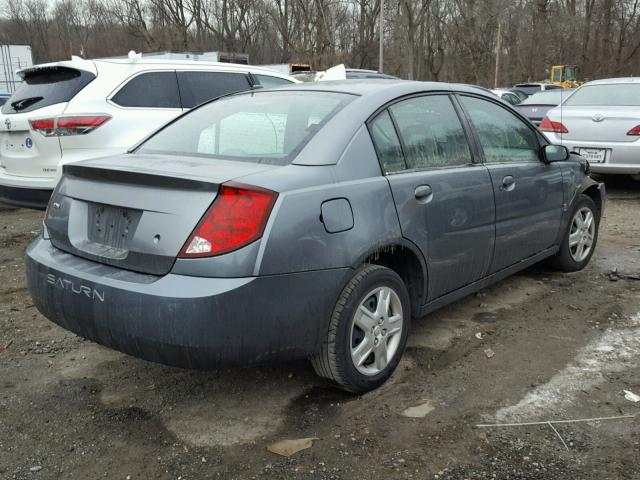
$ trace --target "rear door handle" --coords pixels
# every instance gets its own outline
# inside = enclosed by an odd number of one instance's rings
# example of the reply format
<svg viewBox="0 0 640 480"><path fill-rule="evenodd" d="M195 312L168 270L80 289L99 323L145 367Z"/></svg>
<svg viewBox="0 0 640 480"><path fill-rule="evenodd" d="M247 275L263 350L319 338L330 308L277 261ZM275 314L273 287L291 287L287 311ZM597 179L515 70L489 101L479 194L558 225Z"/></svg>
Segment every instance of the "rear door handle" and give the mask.
<svg viewBox="0 0 640 480"><path fill-rule="evenodd" d="M428 185L421 185L416 187L414 192L416 200L420 203L427 203L431 201L433 197L432 187Z"/></svg>
<svg viewBox="0 0 640 480"><path fill-rule="evenodd" d="M516 184L516 182L515 178L511 175L508 175L503 178L502 183L502 189L507 191L511 191L515 188Z"/></svg>

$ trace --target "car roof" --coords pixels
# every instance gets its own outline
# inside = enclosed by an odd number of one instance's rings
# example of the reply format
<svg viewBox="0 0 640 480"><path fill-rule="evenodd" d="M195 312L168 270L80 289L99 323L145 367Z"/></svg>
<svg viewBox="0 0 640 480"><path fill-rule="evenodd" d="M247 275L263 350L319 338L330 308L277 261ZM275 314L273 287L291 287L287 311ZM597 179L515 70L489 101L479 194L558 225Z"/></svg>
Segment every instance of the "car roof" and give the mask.
<svg viewBox="0 0 640 480"><path fill-rule="evenodd" d="M229 70L249 71L259 72L275 76L283 76L288 76L272 69L252 65L202 60L163 59L144 57L135 59L123 58L109 58L95 59L94 61L100 63L125 64L130 64L150 66L156 65L169 66L176 66L191 67L195 66L214 67Z"/></svg>
<svg viewBox="0 0 640 480"><path fill-rule="evenodd" d="M414 93L443 91L462 92L479 94L491 98L495 98L490 91L472 85L438 82L427 82L396 79L355 79L351 80L342 80L295 84L278 87L278 90L299 90L320 91L351 94L361 96L385 96L392 98L404 95L409 95Z"/></svg>
<svg viewBox="0 0 640 480"><path fill-rule="evenodd" d="M382 107L399 98L422 93L441 92L450 92L469 93L496 101L497 97L489 91L470 85L402 80L373 79L360 79L292 84L270 89L262 89L234 94L238 96L282 92L311 92L345 94L356 96L349 103L336 113L334 117L322 127L299 154L293 163L299 165L321 165L330 164L341 157L346 147L363 128L368 119ZM317 151L324 151L327 155L318 155Z"/></svg>
<svg viewBox="0 0 640 480"><path fill-rule="evenodd" d="M196 60L183 60L137 57L133 59L125 58L106 58L91 60L84 59L73 56L71 60L67 60L35 65L17 71L18 74L22 76L26 73L46 68L65 67L85 70L97 74L96 64L112 64L151 67L158 66L164 68L170 67L183 68L214 68L226 71L251 72L257 74L262 74L287 79L293 79L290 76L271 69L256 66L230 63Z"/></svg>
<svg viewBox="0 0 640 480"><path fill-rule="evenodd" d="M640 83L640 77L619 77L621 78L616 78L602 79L591 81L584 84L585 85L590 85L613 84L621 84L636 83Z"/></svg>

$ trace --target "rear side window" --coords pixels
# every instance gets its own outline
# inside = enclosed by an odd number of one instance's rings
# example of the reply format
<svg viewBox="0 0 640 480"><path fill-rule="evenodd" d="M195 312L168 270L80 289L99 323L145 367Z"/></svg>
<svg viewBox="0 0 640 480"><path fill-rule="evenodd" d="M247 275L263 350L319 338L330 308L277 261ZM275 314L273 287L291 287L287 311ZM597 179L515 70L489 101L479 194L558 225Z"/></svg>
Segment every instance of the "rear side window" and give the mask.
<svg viewBox="0 0 640 480"><path fill-rule="evenodd" d="M565 106L640 106L640 83L629 83L627 84L611 84L591 85L583 86L572 94L564 103Z"/></svg>
<svg viewBox="0 0 640 480"><path fill-rule="evenodd" d="M507 93L505 93L502 97L503 101L504 100L511 105L516 105L520 103L520 102L519 98L515 95Z"/></svg>
<svg viewBox="0 0 640 480"><path fill-rule="evenodd" d="M279 165L286 165L292 162L296 155L317 132L340 110L354 98L352 95L324 92L304 91L258 91L247 94L227 97L194 109L159 131L136 150L140 153L165 153L210 158L213 163L218 159L234 160Z"/></svg>
<svg viewBox="0 0 640 480"><path fill-rule="evenodd" d="M406 169L406 166L400 142L398 138L392 121L388 111L386 109L374 119L370 125L370 131L376 147L377 153L383 168L385 174L395 173Z"/></svg>
<svg viewBox="0 0 640 480"><path fill-rule="evenodd" d="M177 81L175 72L150 72L141 74L136 76L130 80L113 96L111 100L118 105L125 107L168 108L181 108Z"/></svg>
<svg viewBox="0 0 640 480"><path fill-rule="evenodd" d="M270 76L266 75L254 75L258 80L263 87L268 88L280 86L285 85L290 85L292 82L288 80L277 77Z"/></svg>
<svg viewBox="0 0 640 480"><path fill-rule="evenodd" d="M390 110L396 122L403 145L406 163L409 169L414 169L457 166L472 163L471 152L462 125L450 99L447 95L430 95L402 101L391 106Z"/></svg>
<svg viewBox="0 0 640 480"><path fill-rule="evenodd" d="M536 162L540 160L539 152L540 148L536 133L524 122L510 111L487 100L465 96L460 96L461 100L469 115L474 126L483 149L486 162L491 163L526 162Z"/></svg>
<svg viewBox="0 0 640 480"><path fill-rule="evenodd" d="M47 106L69 101L95 78L94 74L86 71L65 67L48 67L34 70L26 73L23 81L18 89L2 107L2 113L8 114L33 111Z"/></svg>
<svg viewBox="0 0 640 480"><path fill-rule="evenodd" d="M241 73L209 72L193 72L178 72L177 74L182 104L182 108L191 108L212 99L225 95L241 91L248 90L250 86L247 76Z"/></svg>

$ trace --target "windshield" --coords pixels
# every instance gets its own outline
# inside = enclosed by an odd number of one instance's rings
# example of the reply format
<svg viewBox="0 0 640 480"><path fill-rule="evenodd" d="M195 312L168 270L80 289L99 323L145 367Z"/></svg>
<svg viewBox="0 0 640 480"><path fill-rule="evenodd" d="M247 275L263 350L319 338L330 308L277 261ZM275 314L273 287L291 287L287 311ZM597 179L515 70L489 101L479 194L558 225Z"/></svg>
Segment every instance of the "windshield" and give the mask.
<svg viewBox="0 0 640 480"><path fill-rule="evenodd" d="M625 84L608 84L590 85L584 86L577 90L570 98L565 101L564 105L571 106L640 106L640 83L627 83Z"/></svg>
<svg viewBox="0 0 640 480"><path fill-rule="evenodd" d="M289 164L304 146L327 122L335 114L355 97L349 94L300 90L296 91L268 91L230 96L204 105L193 110L161 130L135 150L140 153L157 153L195 156L216 159L216 158L282 165Z"/></svg>
<svg viewBox="0 0 640 480"><path fill-rule="evenodd" d="M565 67L565 70L564 81L569 81L567 82L574 81L576 78L575 71L575 67Z"/></svg>

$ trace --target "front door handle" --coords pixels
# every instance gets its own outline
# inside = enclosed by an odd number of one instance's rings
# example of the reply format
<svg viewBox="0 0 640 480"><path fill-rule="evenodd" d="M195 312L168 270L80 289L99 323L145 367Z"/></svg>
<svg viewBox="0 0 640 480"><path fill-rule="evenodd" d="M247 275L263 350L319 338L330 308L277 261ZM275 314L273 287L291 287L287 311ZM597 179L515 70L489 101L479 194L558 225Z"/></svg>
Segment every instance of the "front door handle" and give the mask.
<svg viewBox="0 0 640 480"><path fill-rule="evenodd" d="M431 201L433 197L432 187L428 185L421 185L416 187L414 192L416 200L420 203L427 203Z"/></svg>
<svg viewBox="0 0 640 480"><path fill-rule="evenodd" d="M516 182L515 178L511 175L508 175L503 178L502 183L502 189L506 191L511 191L515 188L516 184Z"/></svg>

